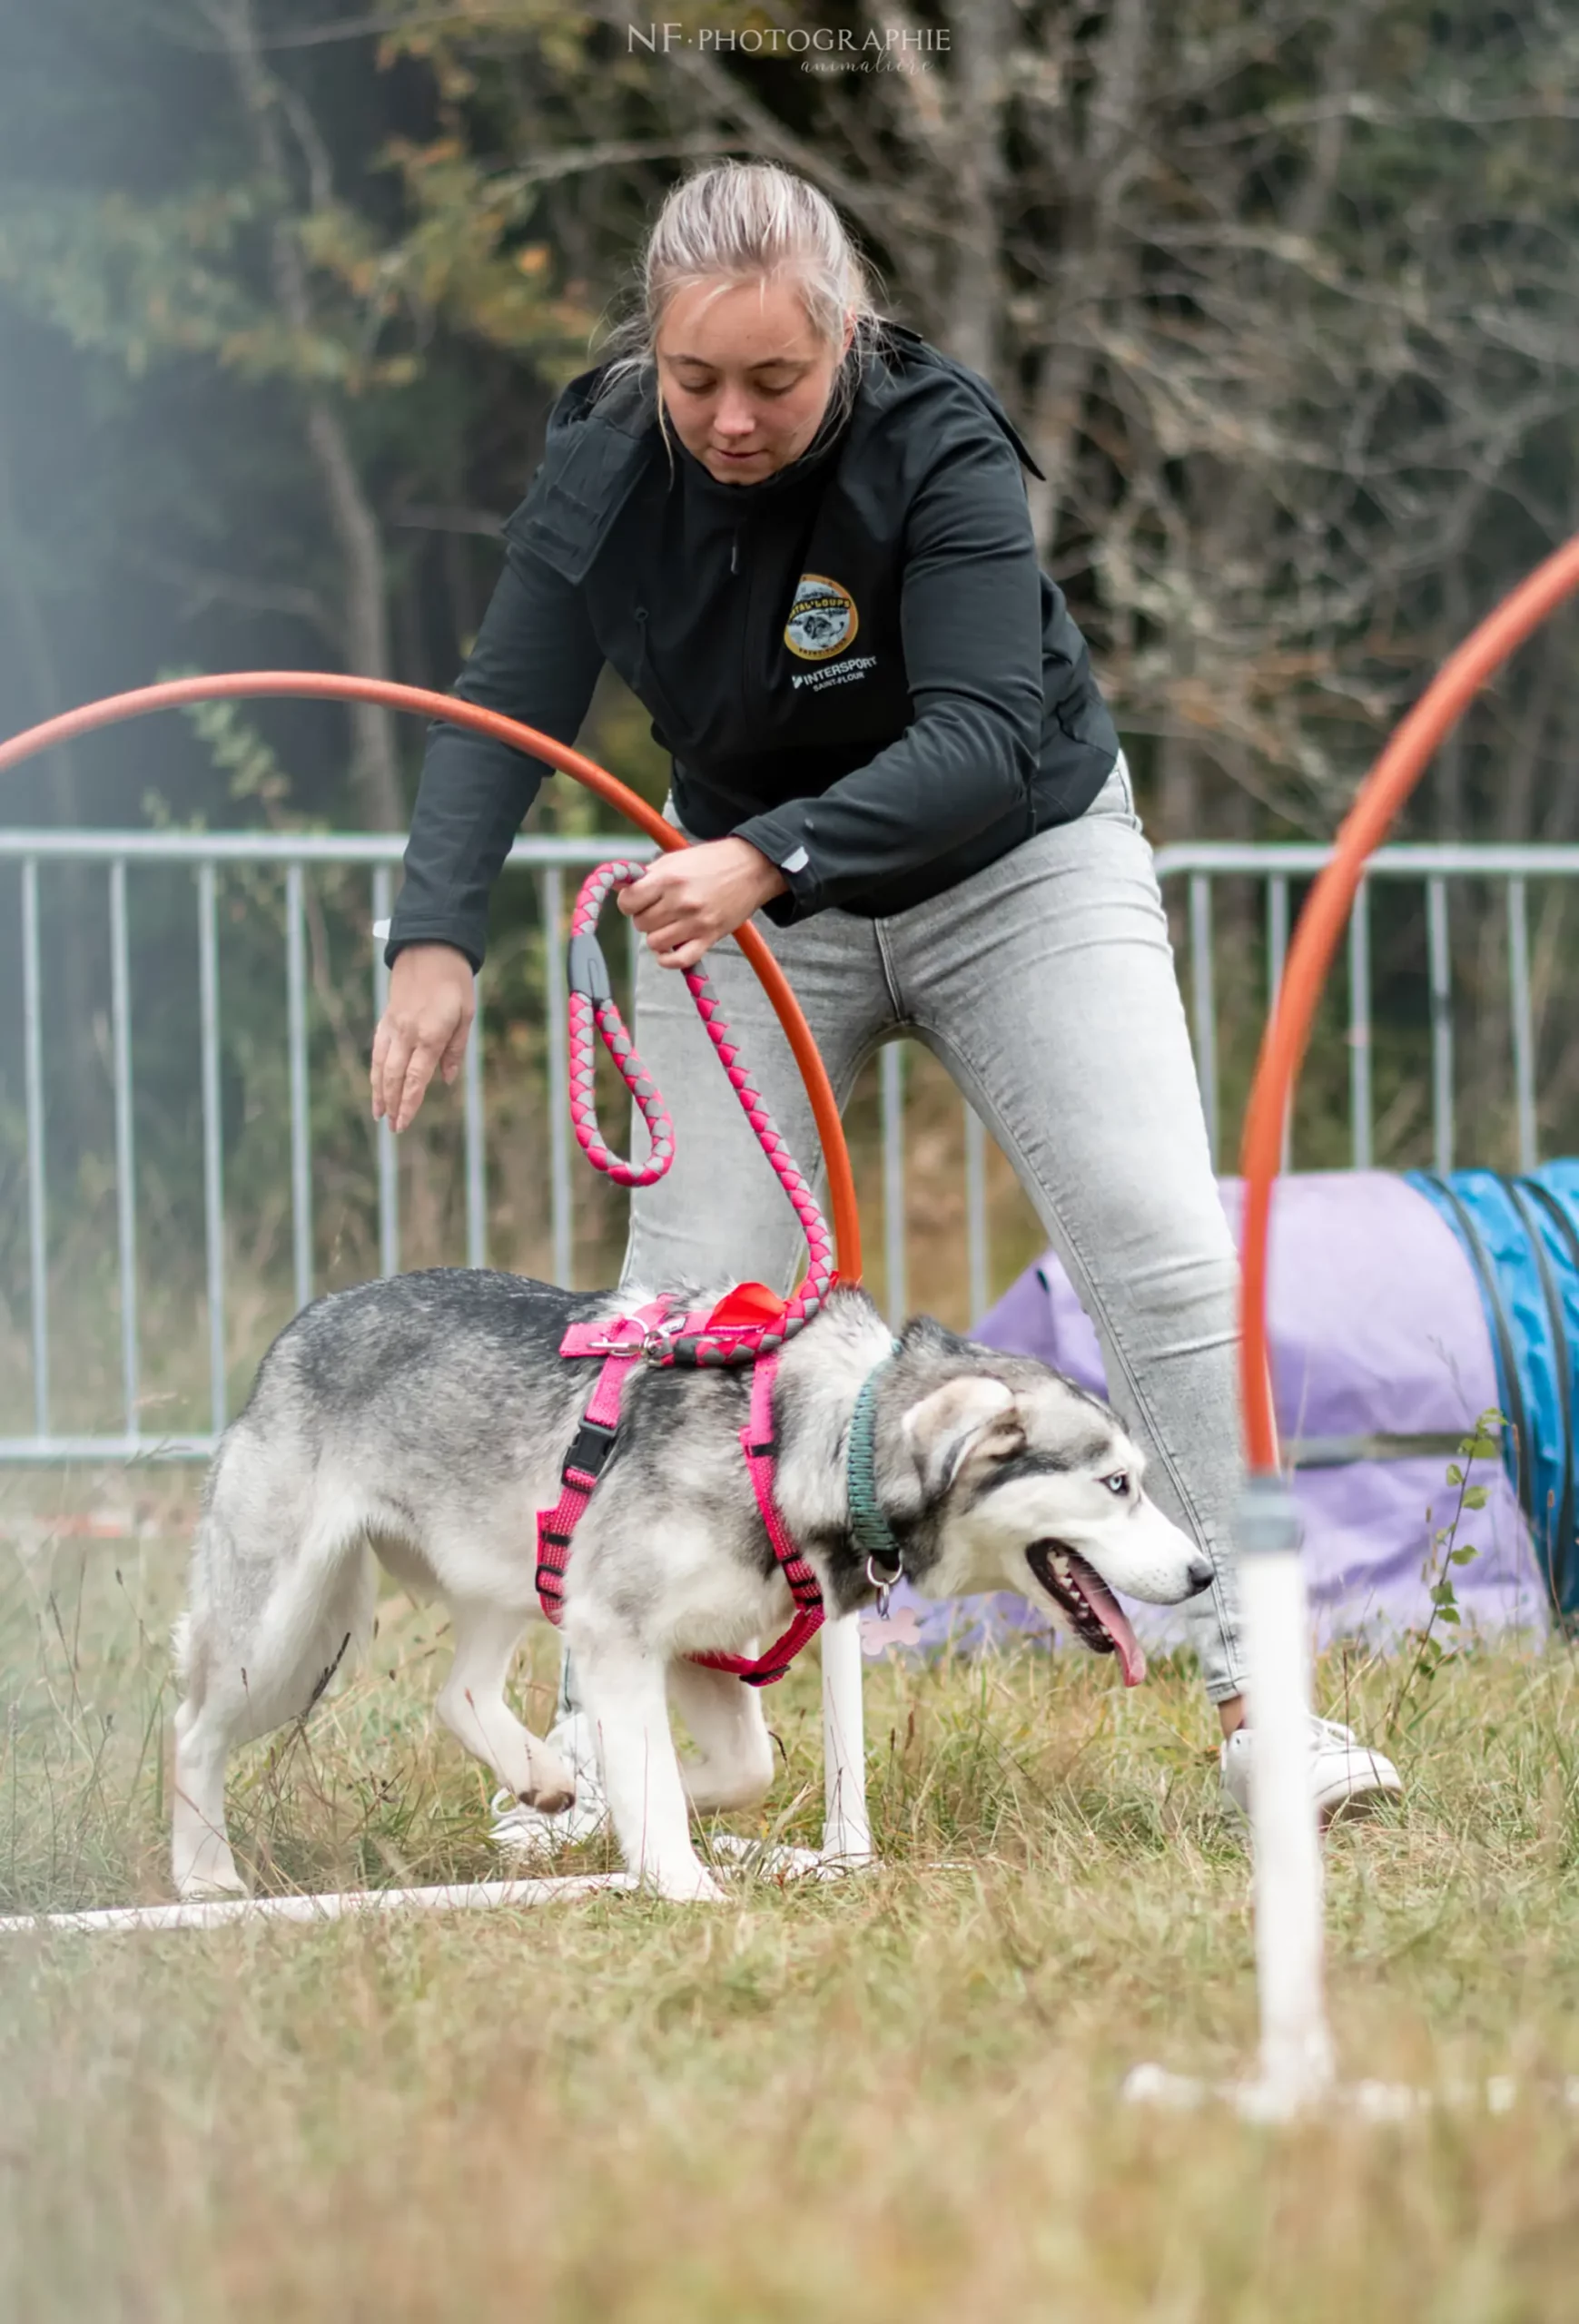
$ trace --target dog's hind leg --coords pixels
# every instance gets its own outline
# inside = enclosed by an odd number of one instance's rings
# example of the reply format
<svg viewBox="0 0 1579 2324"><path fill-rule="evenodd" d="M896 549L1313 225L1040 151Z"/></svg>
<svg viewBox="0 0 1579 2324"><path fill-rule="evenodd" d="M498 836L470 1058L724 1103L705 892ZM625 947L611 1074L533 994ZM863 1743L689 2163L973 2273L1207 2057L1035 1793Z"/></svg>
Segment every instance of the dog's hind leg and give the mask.
<svg viewBox="0 0 1579 2324"><path fill-rule="evenodd" d="M521 1615L496 1606L449 1601L455 1639L454 1662L436 1706L439 1717L463 1747L492 1769L502 1786L525 1803L551 1815L569 1807L575 1799L575 1778L557 1752L523 1726L508 1706L503 1688L525 1621Z"/></svg>
<svg viewBox="0 0 1579 2324"><path fill-rule="evenodd" d="M175 1713L175 1762L173 1789L173 1876L178 1894L186 1900L245 1895L246 1888L235 1865L226 1829L224 1796L225 1770L230 1746L223 1718L203 1715L203 1709L189 1695Z"/></svg>
<svg viewBox="0 0 1579 2324"><path fill-rule="evenodd" d="M627 1868L664 1897L685 1902L721 1902L723 1893L697 1857L690 1837L686 1798L669 1722L665 1663L625 1640L592 1645L574 1640L577 1689L597 1739L611 1813Z"/></svg>
<svg viewBox="0 0 1579 2324"><path fill-rule="evenodd" d="M224 1801L225 1766L232 1751L309 1710L370 1627L376 1581L357 1513L267 1505L222 1473L202 1525L193 1562L193 1606L177 1634L178 1658L186 1692L175 1716L172 1869L179 1895L187 1898L246 1893L227 1838Z"/></svg>
<svg viewBox="0 0 1579 2324"><path fill-rule="evenodd" d="M775 1769L773 1743L765 1723L760 1690L726 1673L681 1659L668 1666L668 1697L690 1732L698 1756L680 1758L679 1765L689 1805L696 1811L725 1811L755 1807L771 1788Z"/></svg>

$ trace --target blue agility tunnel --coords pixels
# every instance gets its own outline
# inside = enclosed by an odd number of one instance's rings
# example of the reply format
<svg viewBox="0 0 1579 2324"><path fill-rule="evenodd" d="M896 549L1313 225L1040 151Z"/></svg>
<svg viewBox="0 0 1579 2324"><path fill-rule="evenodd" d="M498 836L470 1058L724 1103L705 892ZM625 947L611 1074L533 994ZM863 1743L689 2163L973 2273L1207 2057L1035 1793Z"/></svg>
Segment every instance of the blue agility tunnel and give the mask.
<svg viewBox="0 0 1579 2324"><path fill-rule="evenodd" d="M1308 1586L1322 1635L1366 1634L1380 1641L1428 1620L1432 1533L1452 1518L1458 1493L1446 1476L1460 1444L1488 1410L1506 1415L1499 1452L1474 1463L1473 1481L1487 1489L1485 1507L1464 1514L1456 1541L1477 1554L1452 1574L1465 1625L1486 1632L1579 1625L1575 1444L1579 1418L1579 1162L1564 1160L1517 1179L1471 1170L1440 1178L1376 1171L1294 1174L1280 1180L1273 1200L1268 1317L1278 1424L1304 1521ZM1105 1392L1097 1338L1057 1258L1047 1253L974 1327L982 1341L1040 1356L1086 1385ZM1002 1596L937 1610L909 1600L893 1642L966 1645L1042 1624L1019 1600ZM1130 1608L1142 1640L1158 1646L1182 1635L1173 1611ZM1242 1188L1233 1178L1219 1185L1226 1214L1238 1232Z"/></svg>
<svg viewBox="0 0 1579 2324"><path fill-rule="evenodd" d="M1575 1434L1579 1408L1579 1162L1563 1159L1520 1178L1475 1169L1443 1177L1412 1172L1408 1181L1446 1219L1475 1271L1498 1383L1498 1403L1507 1423L1503 1440L1505 1466L1521 1506L1554 1619L1568 1628L1579 1618L1579 1558L1575 1546Z"/></svg>

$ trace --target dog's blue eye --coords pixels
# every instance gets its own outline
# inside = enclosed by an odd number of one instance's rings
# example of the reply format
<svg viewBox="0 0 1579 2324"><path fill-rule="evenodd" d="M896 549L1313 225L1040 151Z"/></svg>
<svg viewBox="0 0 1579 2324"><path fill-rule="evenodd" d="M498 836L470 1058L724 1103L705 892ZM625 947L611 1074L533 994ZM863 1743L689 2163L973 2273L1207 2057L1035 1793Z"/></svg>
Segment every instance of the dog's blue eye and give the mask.
<svg viewBox="0 0 1579 2324"><path fill-rule="evenodd" d="M1122 1497L1127 1493L1129 1483L1126 1472L1115 1472L1099 1481L1116 1497Z"/></svg>

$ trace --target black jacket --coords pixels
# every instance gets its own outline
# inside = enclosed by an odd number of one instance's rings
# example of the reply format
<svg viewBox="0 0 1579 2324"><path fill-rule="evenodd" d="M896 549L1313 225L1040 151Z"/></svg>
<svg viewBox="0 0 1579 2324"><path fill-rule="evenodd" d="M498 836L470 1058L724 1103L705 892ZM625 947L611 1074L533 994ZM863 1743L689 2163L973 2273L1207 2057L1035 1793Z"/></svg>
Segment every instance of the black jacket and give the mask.
<svg viewBox="0 0 1579 2324"><path fill-rule="evenodd" d="M507 563L456 693L574 744L603 663L612 664L652 716L654 737L672 753L674 805L692 837L745 836L784 871L789 890L765 908L782 925L827 907L885 916L933 896L1043 829L1081 815L1102 785L1120 746L1061 592L1039 568L1020 465L1035 466L985 380L891 323L844 426L828 444L755 485L722 485L657 425L651 389L629 381L596 401L597 369L577 379L558 399L528 496L506 526ZM481 962L489 892L543 775L542 763L457 726L432 728L388 948L440 940Z"/></svg>

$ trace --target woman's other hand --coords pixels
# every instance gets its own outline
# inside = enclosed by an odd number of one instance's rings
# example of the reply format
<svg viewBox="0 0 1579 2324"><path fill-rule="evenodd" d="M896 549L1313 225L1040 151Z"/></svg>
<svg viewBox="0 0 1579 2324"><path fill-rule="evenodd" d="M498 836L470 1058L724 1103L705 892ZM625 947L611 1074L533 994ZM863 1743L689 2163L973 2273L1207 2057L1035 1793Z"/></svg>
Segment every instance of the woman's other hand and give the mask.
<svg viewBox="0 0 1579 2324"><path fill-rule="evenodd" d="M438 943L416 943L402 947L391 968L388 1003L374 1037L370 1078L373 1118L388 1118L396 1133L403 1130L416 1117L436 1066L447 1085L453 1083L459 1070L476 1005L473 972L468 958L453 947Z"/></svg>
<svg viewBox="0 0 1579 2324"><path fill-rule="evenodd" d="M757 849L745 840L731 837L662 855L639 880L617 891L617 908L634 921L663 968L691 969L716 940L740 928L765 901L786 890L784 874Z"/></svg>

